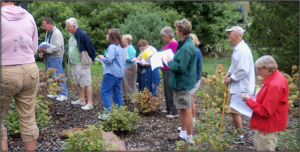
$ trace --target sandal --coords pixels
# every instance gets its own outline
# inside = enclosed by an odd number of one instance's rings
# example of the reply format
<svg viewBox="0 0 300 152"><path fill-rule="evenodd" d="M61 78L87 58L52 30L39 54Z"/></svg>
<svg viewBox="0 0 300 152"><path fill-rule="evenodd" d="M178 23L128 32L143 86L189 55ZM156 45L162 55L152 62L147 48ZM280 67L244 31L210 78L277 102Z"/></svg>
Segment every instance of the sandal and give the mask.
<svg viewBox="0 0 300 152"><path fill-rule="evenodd" d="M179 114L175 115L173 115L169 114L171 115L166 115L167 118L178 118L179 116Z"/></svg>

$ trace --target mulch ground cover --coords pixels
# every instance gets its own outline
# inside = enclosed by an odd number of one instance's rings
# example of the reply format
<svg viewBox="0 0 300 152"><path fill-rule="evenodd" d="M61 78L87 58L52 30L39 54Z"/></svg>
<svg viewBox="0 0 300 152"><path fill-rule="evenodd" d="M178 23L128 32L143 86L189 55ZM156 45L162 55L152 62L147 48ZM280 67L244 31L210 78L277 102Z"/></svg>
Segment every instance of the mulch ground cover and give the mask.
<svg viewBox="0 0 300 152"><path fill-rule="evenodd" d="M68 96L68 100L63 102L59 102L54 99L49 99L45 94L43 100L44 101L49 101L50 114L54 123L50 126L41 130L39 138L37 140L36 151L63 151L62 145L65 141L59 138L58 133L64 130L76 128L81 128L87 125L100 124L97 113L104 111L101 97L99 89L93 91L93 101L94 109L87 111L81 110L80 105L72 105L70 102L78 97L78 92L76 87L68 87L69 94ZM122 133L115 133L115 135L125 142L127 150L145 148L149 151L175 151L175 145L176 141L168 141L169 138L179 133L176 127L180 126L180 118L167 118L165 113L160 112L166 108L162 89L160 84L158 91L158 96L164 104L151 115L140 115L142 119L136 129L130 132ZM227 151L231 150L246 151L254 151L253 141L254 131L253 129L249 129L250 118L244 117L243 115L243 130L246 141L246 143L242 145L238 145L232 144L230 148L223 150ZM23 151L24 147L19 134L8 135L9 147L9 151ZM235 129L230 115L226 114L225 117L229 124L228 129ZM134 105L129 101L124 101L124 106L128 106L129 111L133 111ZM195 98L196 105L201 102L199 98ZM196 120L200 113L196 112ZM220 130L216 130L217 133Z"/></svg>

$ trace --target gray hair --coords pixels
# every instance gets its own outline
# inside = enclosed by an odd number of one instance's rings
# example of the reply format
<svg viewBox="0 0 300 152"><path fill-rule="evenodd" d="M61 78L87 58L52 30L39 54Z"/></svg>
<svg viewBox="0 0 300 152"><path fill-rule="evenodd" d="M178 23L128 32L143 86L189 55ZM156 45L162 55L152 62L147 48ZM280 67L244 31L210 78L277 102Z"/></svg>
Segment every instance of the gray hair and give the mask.
<svg viewBox="0 0 300 152"><path fill-rule="evenodd" d="M162 28L160 32L161 35L164 36L169 36L170 39L174 38L174 33L172 29L172 28L167 26L167 27Z"/></svg>
<svg viewBox="0 0 300 152"><path fill-rule="evenodd" d="M69 22L71 26L76 26L74 27L78 28L77 20L74 18L72 17L68 19L65 21L65 23Z"/></svg>
<svg viewBox="0 0 300 152"><path fill-rule="evenodd" d="M256 60L255 64L255 68L261 68L263 69L268 68L269 71L267 72L272 72L278 69L278 66L275 60L272 56L268 55L265 55Z"/></svg>

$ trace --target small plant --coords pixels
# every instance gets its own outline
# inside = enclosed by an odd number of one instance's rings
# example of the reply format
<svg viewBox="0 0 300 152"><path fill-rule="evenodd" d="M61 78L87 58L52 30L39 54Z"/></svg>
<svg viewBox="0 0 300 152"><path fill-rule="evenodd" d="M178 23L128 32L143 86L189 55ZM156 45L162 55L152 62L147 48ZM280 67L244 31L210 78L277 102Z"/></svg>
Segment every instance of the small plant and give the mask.
<svg viewBox="0 0 300 152"><path fill-rule="evenodd" d="M279 137L278 143L276 147L277 147L279 151L299 151L299 119L298 119L295 117L290 117L288 118L293 120L292 121L288 121L289 123L287 129L283 131L279 132L278 131Z"/></svg>
<svg viewBox="0 0 300 152"><path fill-rule="evenodd" d="M36 118L37 127L38 125L39 129L40 130L48 126L52 123L51 116L48 116L49 111L48 106L49 104L47 100L46 103L43 103L38 97L36 100L35 112ZM17 111L15 107L15 102L14 99L10 105L10 110L4 116L3 120L8 129L11 134L18 133L20 132L20 125L19 123Z"/></svg>
<svg viewBox="0 0 300 152"><path fill-rule="evenodd" d="M107 111L107 109L106 108L104 113L98 113L98 115L102 115L105 113L110 115L110 116L102 121L101 120L104 130L107 131L131 131L132 129L136 129L136 128L138 124L141 119L139 115L138 114L138 109L134 108L134 112L132 112L128 111L127 106L123 106L119 107L118 106L117 104L113 104L111 108L111 111Z"/></svg>
<svg viewBox="0 0 300 152"><path fill-rule="evenodd" d="M233 137L234 133L229 133L229 131L224 131L227 127L227 121L228 120L224 119L220 137L218 137L218 135L220 127L221 114L217 113L217 111L213 108L211 108L206 110L204 109L200 111L200 120L196 121L193 133L193 138L194 142L193 145L189 144L186 142L180 141L176 142L176 150L179 151L187 151L185 150L194 151L223 151L231 145L233 141L229 140L234 138Z"/></svg>
<svg viewBox="0 0 300 152"><path fill-rule="evenodd" d="M70 136L69 137L63 145L64 150L69 151L103 151L107 150L112 151L116 149L117 145L109 143L111 142L109 141L106 142L102 135L103 131L103 127L101 125L97 125L97 127L94 125L87 125L87 129L86 129L83 131L78 131L66 133ZM116 138L115 135L114 138Z"/></svg>
<svg viewBox="0 0 300 152"><path fill-rule="evenodd" d="M145 87L143 92L136 92L130 95L130 97L135 105L135 106L139 111L140 112L144 114L148 114L154 111L159 107L160 107L162 103L159 99L160 98L155 98L152 94L147 88L146 89Z"/></svg>
<svg viewBox="0 0 300 152"><path fill-rule="evenodd" d="M40 81L38 89L38 94L48 94L59 95L61 90L63 90L63 89L60 84L65 82L62 78L64 77L63 74L59 73L57 78L54 78L54 72L58 72L58 70L54 68L47 68L49 69L45 72L43 72L43 68L42 70L40 67L39 72ZM51 77L53 78L49 78L49 76Z"/></svg>
<svg viewBox="0 0 300 152"><path fill-rule="evenodd" d="M203 77L201 77L201 81L203 85L203 87L200 87L198 92L196 93L196 97L200 97L202 99L201 104L207 108L215 108L219 113L221 108L222 110L225 90L225 86L222 81L226 73L224 73L224 66L221 64L219 64L216 70L216 75L207 75L207 78ZM228 107L226 106L225 108L227 109ZM227 92L227 96L228 98L228 94Z"/></svg>

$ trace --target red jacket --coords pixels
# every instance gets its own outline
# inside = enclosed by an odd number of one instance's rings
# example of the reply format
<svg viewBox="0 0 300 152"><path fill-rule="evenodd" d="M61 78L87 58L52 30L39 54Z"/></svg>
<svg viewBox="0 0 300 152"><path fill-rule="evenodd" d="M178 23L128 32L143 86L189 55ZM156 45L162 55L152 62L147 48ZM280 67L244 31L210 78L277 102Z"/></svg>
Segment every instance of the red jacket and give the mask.
<svg viewBox="0 0 300 152"><path fill-rule="evenodd" d="M260 131L269 132L284 131L287 125L289 105L288 104L288 84L286 79L280 72L276 71L270 75L261 82L265 85L261 89L257 95L257 100L256 102L251 99L247 100L246 104L253 110L253 112L250 124L250 128Z"/></svg>

